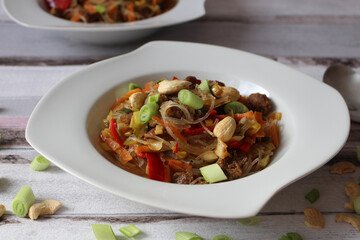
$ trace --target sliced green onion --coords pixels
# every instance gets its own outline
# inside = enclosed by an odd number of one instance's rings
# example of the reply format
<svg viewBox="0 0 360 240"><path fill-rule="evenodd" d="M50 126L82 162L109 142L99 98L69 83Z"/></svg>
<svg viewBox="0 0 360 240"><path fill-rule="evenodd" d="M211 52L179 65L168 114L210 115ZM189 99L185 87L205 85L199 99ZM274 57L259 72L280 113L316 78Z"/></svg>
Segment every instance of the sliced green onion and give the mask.
<svg viewBox="0 0 360 240"><path fill-rule="evenodd" d="M117 240L117 239L110 225L104 224L91 224L92 228L97 240Z"/></svg>
<svg viewBox="0 0 360 240"><path fill-rule="evenodd" d="M200 172L207 182L212 183L213 183L225 180L227 179L227 177L224 173L220 166L216 163L209 165L200 168Z"/></svg>
<svg viewBox="0 0 360 240"><path fill-rule="evenodd" d="M97 5L96 7L95 5L95 9L101 14L105 13L106 12L106 8L101 5Z"/></svg>
<svg viewBox="0 0 360 240"><path fill-rule="evenodd" d="M185 89L182 89L178 94L178 98L180 102L194 109L201 109L204 105L204 101L199 97L190 91Z"/></svg>
<svg viewBox="0 0 360 240"><path fill-rule="evenodd" d="M42 156L36 156L30 165L30 168L35 171L43 171L47 169L51 163L51 162L44 157Z"/></svg>
<svg viewBox="0 0 360 240"><path fill-rule="evenodd" d="M214 237L213 236L212 240L231 240L233 239L226 235L218 235Z"/></svg>
<svg viewBox="0 0 360 240"><path fill-rule="evenodd" d="M360 196L359 196L355 198L353 203L354 205L354 209L357 214L360 214Z"/></svg>
<svg viewBox="0 0 360 240"><path fill-rule="evenodd" d="M356 147L357 155L357 159L360 163L360 146L358 146ZM1 139L1 134L0 137Z"/></svg>
<svg viewBox="0 0 360 240"><path fill-rule="evenodd" d="M29 209L33 204L35 200L35 197L32 190L29 186L26 185L22 187L15 197L12 203L12 207L13 211L17 216L22 217L26 217L26 216L28 213Z"/></svg>
<svg viewBox="0 0 360 240"><path fill-rule="evenodd" d="M280 238L277 240L303 240L301 236L298 233L290 232L291 233L286 233L288 234L284 235Z"/></svg>
<svg viewBox="0 0 360 240"><path fill-rule="evenodd" d="M253 226L258 224L259 222L259 218L257 216L253 216L253 217L238 219L237 221L244 225L249 226Z"/></svg>
<svg viewBox="0 0 360 240"><path fill-rule="evenodd" d="M134 83L130 83L129 86L129 91L133 90L137 88L142 89L140 85Z"/></svg>
<svg viewBox="0 0 360 240"><path fill-rule="evenodd" d="M130 226L120 228L119 231L125 235L126 237L130 238L135 236L141 232L142 231L133 225L128 225Z"/></svg>
<svg viewBox="0 0 360 240"><path fill-rule="evenodd" d="M158 111L159 107L160 106L156 103L152 102L142 106L142 108L140 110L140 121L143 125L144 124L150 121L152 117L156 115Z"/></svg>
<svg viewBox="0 0 360 240"><path fill-rule="evenodd" d="M244 113L249 111L249 109L243 104L239 102L229 102L231 103L227 103L224 107L224 111L227 113L234 113L232 114L240 113Z"/></svg>
<svg viewBox="0 0 360 240"><path fill-rule="evenodd" d="M196 234L188 232L176 232L175 235L176 240L204 240L204 239Z"/></svg>
<svg viewBox="0 0 360 240"><path fill-rule="evenodd" d="M131 113L133 111L131 109L127 108L123 107L125 108L120 109L119 112L127 114Z"/></svg>
<svg viewBox="0 0 360 240"><path fill-rule="evenodd" d="M153 103L151 102L157 103L159 100L160 94L157 94L149 96L148 103Z"/></svg>
<svg viewBox="0 0 360 240"><path fill-rule="evenodd" d="M209 79L205 79L205 81L204 79L198 87L200 89L206 92L211 93L210 86L208 80Z"/></svg>
<svg viewBox="0 0 360 240"><path fill-rule="evenodd" d="M309 200L311 204L312 203L313 203L317 201L320 196L320 194L318 190L317 189L313 189L307 194L306 194L305 198Z"/></svg>

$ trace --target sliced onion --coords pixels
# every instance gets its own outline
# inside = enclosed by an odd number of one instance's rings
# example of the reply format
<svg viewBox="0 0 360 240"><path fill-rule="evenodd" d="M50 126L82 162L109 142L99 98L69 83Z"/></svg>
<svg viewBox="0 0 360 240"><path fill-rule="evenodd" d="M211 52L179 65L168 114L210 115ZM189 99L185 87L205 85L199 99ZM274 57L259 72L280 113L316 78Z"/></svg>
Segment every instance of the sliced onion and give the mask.
<svg viewBox="0 0 360 240"><path fill-rule="evenodd" d="M163 141L164 144L171 149L172 149L173 145L169 142L165 140L164 139L159 137L155 135L151 137L159 141Z"/></svg>

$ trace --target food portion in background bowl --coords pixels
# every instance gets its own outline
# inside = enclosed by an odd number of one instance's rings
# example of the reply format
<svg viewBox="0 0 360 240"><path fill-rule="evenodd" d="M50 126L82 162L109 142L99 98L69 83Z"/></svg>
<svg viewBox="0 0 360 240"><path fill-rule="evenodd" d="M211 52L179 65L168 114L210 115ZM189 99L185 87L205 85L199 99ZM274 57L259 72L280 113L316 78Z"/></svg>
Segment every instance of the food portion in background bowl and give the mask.
<svg viewBox="0 0 360 240"><path fill-rule="evenodd" d="M112 153L112 157L119 162L118 166L132 173L155 180L180 184L204 184L237 179L253 174L267 167L279 143L277 124L281 117L281 113L274 112L271 100L264 94L254 93L247 97L240 94L238 90L218 81L200 80L193 76L188 76L184 80L180 80L175 77L171 80L163 79L146 83L143 89L138 85L133 83L129 84L129 91L115 102L107 116L103 121L103 126L100 135L100 145L104 150Z"/></svg>
<svg viewBox="0 0 360 240"><path fill-rule="evenodd" d="M120 23L137 21L153 17L162 14L176 6L177 0L44 0L49 9L50 13L55 16L75 22L94 23Z"/></svg>

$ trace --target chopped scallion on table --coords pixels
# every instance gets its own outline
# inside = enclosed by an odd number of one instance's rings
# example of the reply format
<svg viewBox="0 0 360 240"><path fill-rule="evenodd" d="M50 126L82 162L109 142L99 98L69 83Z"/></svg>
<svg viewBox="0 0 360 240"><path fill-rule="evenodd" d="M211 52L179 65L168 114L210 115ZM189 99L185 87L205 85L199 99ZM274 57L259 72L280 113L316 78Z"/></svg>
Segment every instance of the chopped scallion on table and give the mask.
<svg viewBox="0 0 360 240"><path fill-rule="evenodd" d="M30 165L30 168L35 171L43 171L47 169L51 163L51 162L44 157L42 156L36 156Z"/></svg>
<svg viewBox="0 0 360 240"><path fill-rule="evenodd" d="M117 239L110 225L104 224L91 224L92 228L97 240L117 240Z"/></svg>
<svg viewBox="0 0 360 240"><path fill-rule="evenodd" d="M244 225L249 226L253 226L258 224L259 222L259 218L256 216L252 216L254 217L244 218L238 219L237 221Z"/></svg>
<svg viewBox="0 0 360 240"><path fill-rule="evenodd" d="M284 235L280 238L277 240L303 240L301 236L298 233L291 232L287 233L286 235Z"/></svg>
<svg viewBox="0 0 360 240"><path fill-rule="evenodd" d="M128 225L130 226L120 228L119 231L125 235L126 237L130 238L135 236L141 232L141 230L137 228L137 227L133 225Z"/></svg>
<svg viewBox="0 0 360 240"><path fill-rule="evenodd" d="M360 214L360 196L359 196L355 198L353 203L354 205L354 209L357 214Z"/></svg>
<svg viewBox="0 0 360 240"><path fill-rule="evenodd" d="M140 121L143 125L144 124L148 122L152 119L152 117L156 115L158 111L159 107L160 106L156 103L154 101L143 106L142 107L140 110Z"/></svg>
<svg viewBox="0 0 360 240"><path fill-rule="evenodd" d="M35 200L35 197L31 188L27 185L26 185L22 187L15 197L12 203L12 207L13 211L17 216L22 217L26 217L26 216L28 213L29 209L33 204Z"/></svg>
<svg viewBox="0 0 360 240"><path fill-rule="evenodd" d="M130 83L129 86L129 91L133 90L137 88L142 89L140 85L134 83Z"/></svg>
<svg viewBox="0 0 360 240"><path fill-rule="evenodd" d="M206 92L211 93L210 88L210 86L208 80L209 79L205 79L205 81L204 79L198 87L200 89Z"/></svg>
<svg viewBox="0 0 360 240"><path fill-rule="evenodd" d="M175 235L176 240L204 240L204 239L196 234L188 232L176 232Z"/></svg>
<svg viewBox="0 0 360 240"><path fill-rule="evenodd" d="M179 91L178 96L179 101L184 104L196 110L199 109L201 109L204 105L204 101L200 97L188 90L184 89L183 89Z"/></svg>
<svg viewBox="0 0 360 240"><path fill-rule="evenodd" d="M213 236L212 240L231 240L233 239L226 235L218 235L214 237Z"/></svg>
<svg viewBox="0 0 360 240"><path fill-rule="evenodd" d="M305 198L309 200L311 204L312 203L313 203L317 201L320 196L320 194L318 190L316 189L311 190L308 194L306 194Z"/></svg>

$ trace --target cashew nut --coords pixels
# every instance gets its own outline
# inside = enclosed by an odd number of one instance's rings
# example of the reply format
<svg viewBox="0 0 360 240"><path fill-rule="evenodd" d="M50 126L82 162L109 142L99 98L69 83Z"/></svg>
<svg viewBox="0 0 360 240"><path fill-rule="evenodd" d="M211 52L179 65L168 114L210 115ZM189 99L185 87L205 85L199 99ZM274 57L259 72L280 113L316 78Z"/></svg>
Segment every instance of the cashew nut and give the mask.
<svg viewBox="0 0 360 240"><path fill-rule="evenodd" d="M311 228L321 229L324 228L325 224L325 221L323 216L321 212L317 209L313 207L308 207L304 209L304 213L306 217L305 225Z"/></svg>
<svg viewBox="0 0 360 240"><path fill-rule="evenodd" d="M214 135L220 139L224 142L226 142L230 140L233 136L235 132L236 128L236 122L233 117L228 116L222 120L218 123L216 125L213 131Z"/></svg>
<svg viewBox="0 0 360 240"><path fill-rule="evenodd" d="M349 202L345 203L344 207L347 209L352 210L354 210L354 199L359 196L360 196L360 187L358 183L354 182L348 182L344 187L345 193L349 198Z"/></svg>
<svg viewBox="0 0 360 240"><path fill-rule="evenodd" d="M222 90L220 95L218 96L220 97L224 97L228 96L229 97L231 101L236 101L240 98L240 94L238 90L232 87L221 87Z"/></svg>
<svg viewBox="0 0 360 240"><path fill-rule="evenodd" d="M0 217L5 213L6 209L4 205L0 204Z"/></svg>
<svg viewBox="0 0 360 240"><path fill-rule="evenodd" d="M354 172L356 170L356 166L352 163L347 161L336 162L331 168L330 171L331 174L337 174L341 175L341 174Z"/></svg>
<svg viewBox="0 0 360 240"><path fill-rule="evenodd" d="M159 83L158 92L161 94L171 94L179 92L180 90L188 88L191 84L191 82L183 80L174 80L168 81L170 80L165 80Z"/></svg>
<svg viewBox="0 0 360 240"><path fill-rule="evenodd" d="M215 153L218 157L223 159L229 156L230 155L228 151L227 150L227 146L222 140L218 138L217 141L217 145L215 151L214 151Z"/></svg>
<svg viewBox="0 0 360 240"><path fill-rule="evenodd" d="M360 232L360 219L354 215L349 213L340 213L335 216L335 221L338 222L346 222L350 224L359 232Z"/></svg>
<svg viewBox="0 0 360 240"><path fill-rule="evenodd" d="M55 200L45 200L45 201L38 203L34 204L30 207L28 215L32 220L36 220L40 215L51 215L55 213L62 205L61 203Z"/></svg>
<svg viewBox="0 0 360 240"><path fill-rule="evenodd" d="M145 94L141 92L138 92L133 94L129 97L130 103L131 107L138 110L143 106L145 99Z"/></svg>

